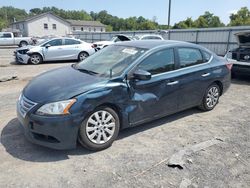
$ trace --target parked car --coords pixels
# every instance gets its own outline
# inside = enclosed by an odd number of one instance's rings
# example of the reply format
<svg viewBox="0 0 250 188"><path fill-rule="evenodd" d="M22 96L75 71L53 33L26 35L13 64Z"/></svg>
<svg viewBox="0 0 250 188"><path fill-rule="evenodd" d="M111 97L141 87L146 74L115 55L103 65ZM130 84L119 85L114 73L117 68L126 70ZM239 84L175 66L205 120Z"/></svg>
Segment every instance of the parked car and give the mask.
<svg viewBox="0 0 250 188"><path fill-rule="evenodd" d="M226 92L230 85L230 70L231 66L227 61L201 46L189 43L173 41L131 41L129 42L117 43L99 51L82 62L50 71L35 78L25 87L20 96L17 105L17 116L23 127L27 138L33 143L56 149L65 149L74 148L78 139L83 146L91 150L101 150L110 146L116 138L120 130L141 124L196 106L205 111L209 111L216 107L221 95Z"/></svg>
<svg viewBox="0 0 250 188"><path fill-rule="evenodd" d="M119 35L114 35L116 36L112 37L110 41L101 41L93 43L94 47L98 50L102 49L112 44L119 42L129 41L133 40L132 37L126 36L127 35L117 34Z"/></svg>
<svg viewBox="0 0 250 188"><path fill-rule="evenodd" d="M28 46L20 48L15 51L16 61L21 63L26 64L29 62L33 64L39 64L46 61L50 61L71 60L76 60L81 61L90 55L91 55L96 52L94 48L93 48L92 44L84 42L80 40L69 38L54 38L52 39L44 40L39 43L35 46Z"/></svg>
<svg viewBox="0 0 250 188"><path fill-rule="evenodd" d="M160 35L152 34L149 34L145 35L139 35L132 37L136 40L164 40L164 38Z"/></svg>
<svg viewBox="0 0 250 188"><path fill-rule="evenodd" d="M29 44L33 44L34 42L32 38L30 37L15 37L13 33L11 32L0 32L0 46L13 46L11 45L17 46L21 46L19 47L25 46Z"/></svg>
<svg viewBox="0 0 250 188"><path fill-rule="evenodd" d="M238 74L242 74L250 76L250 31L243 31L245 32L240 32L235 34L236 37L238 42L239 47L235 49L230 50L226 55L225 57L232 61L233 62L232 75Z"/></svg>

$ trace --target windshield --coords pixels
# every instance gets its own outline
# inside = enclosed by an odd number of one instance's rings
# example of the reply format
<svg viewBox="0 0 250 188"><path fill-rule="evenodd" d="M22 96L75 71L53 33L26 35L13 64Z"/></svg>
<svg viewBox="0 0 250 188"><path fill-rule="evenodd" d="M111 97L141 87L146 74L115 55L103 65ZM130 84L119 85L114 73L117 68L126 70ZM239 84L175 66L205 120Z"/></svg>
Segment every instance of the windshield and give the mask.
<svg viewBox="0 0 250 188"><path fill-rule="evenodd" d="M50 40L48 39L41 39L38 41L39 42L34 45L38 46L42 45L42 44L47 42L48 41Z"/></svg>
<svg viewBox="0 0 250 188"><path fill-rule="evenodd" d="M117 76L121 75L124 70L135 60L143 54L146 50L144 49L132 47L112 45L106 48L105 48L91 56L87 58L81 62L76 66L77 69L86 71L94 73L102 77L108 77Z"/></svg>

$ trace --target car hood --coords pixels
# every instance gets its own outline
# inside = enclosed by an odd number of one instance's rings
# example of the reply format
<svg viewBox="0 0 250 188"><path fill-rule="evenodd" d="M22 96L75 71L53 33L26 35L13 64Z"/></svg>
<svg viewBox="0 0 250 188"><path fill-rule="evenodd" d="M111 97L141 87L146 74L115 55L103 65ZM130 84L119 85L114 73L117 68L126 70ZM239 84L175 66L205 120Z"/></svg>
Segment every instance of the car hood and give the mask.
<svg viewBox="0 0 250 188"><path fill-rule="evenodd" d="M107 82L107 80L103 78L96 76L90 75L86 73L81 72L71 66L67 66L61 68L55 69L42 74L36 77L25 87L23 91L23 95L28 98L28 99L37 103L45 103L52 102L69 99L80 94L99 87Z"/></svg>
<svg viewBox="0 0 250 188"><path fill-rule="evenodd" d="M29 49L36 47L32 45L28 45L26 46L20 47L16 49L16 51L25 50L31 50Z"/></svg>
<svg viewBox="0 0 250 188"><path fill-rule="evenodd" d="M107 45L114 44L114 42L112 41L98 41L100 42L96 42L93 44L100 45Z"/></svg>
<svg viewBox="0 0 250 188"><path fill-rule="evenodd" d="M245 46L249 47L250 45L250 31L243 31L245 32L240 32L235 34L235 35L237 39L237 43L238 41L239 46Z"/></svg>

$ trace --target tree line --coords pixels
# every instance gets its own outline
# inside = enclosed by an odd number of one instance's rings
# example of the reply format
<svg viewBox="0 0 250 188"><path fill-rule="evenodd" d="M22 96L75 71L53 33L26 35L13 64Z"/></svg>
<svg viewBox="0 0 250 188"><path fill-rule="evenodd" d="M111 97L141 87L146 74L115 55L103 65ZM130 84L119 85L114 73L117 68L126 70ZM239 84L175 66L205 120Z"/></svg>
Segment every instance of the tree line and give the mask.
<svg viewBox="0 0 250 188"><path fill-rule="evenodd" d="M157 23L157 19L155 16L151 19L147 19L141 16L137 17L121 18L114 16L110 14L105 10L96 13L92 11L89 13L83 10L65 10L54 7L33 8L28 12L22 9L15 8L10 6L5 6L0 8L0 29L8 27L9 24L15 21L19 21L24 19L28 17L40 14L47 12L52 12L57 15L65 19L85 20L88 21L92 20L95 21L99 21L107 26L107 31L115 31L138 30L148 30L163 29L167 29L167 25L162 25ZM196 19L194 20L190 17L171 26L172 29L202 28L218 27L229 26L235 26L250 25L250 12L247 7L243 7L235 13L230 15L230 22L227 26L221 21L219 17L207 11Z"/></svg>

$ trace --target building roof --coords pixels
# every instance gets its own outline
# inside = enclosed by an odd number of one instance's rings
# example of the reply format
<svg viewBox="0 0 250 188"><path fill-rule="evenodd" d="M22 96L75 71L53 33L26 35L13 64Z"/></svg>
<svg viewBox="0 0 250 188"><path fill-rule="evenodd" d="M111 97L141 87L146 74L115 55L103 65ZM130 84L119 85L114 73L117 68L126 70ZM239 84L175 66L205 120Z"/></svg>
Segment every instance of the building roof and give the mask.
<svg viewBox="0 0 250 188"><path fill-rule="evenodd" d="M65 22L69 24L71 24L69 22L62 18L56 15L51 12L45 12L47 13L43 13L41 14L28 17L26 19L11 23L11 24L15 24L18 23L30 21L41 17L49 14L56 17L64 22Z"/></svg>
<svg viewBox="0 0 250 188"><path fill-rule="evenodd" d="M14 24L24 22L30 21L41 17L49 14L54 16L63 21L73 26L89 26L100 27L104 27L106 26L98 21L91 21L75 20L69 19L67 20L60 17L56 15L51 12L47 12L45 13L41 13L43 14L36 15L29 17L26 18L26 19L19 21L11 23L12 24Z"/></svg>
<svg viewBox="0 0 250 188"><path fill-rule="evenodd" d="M69 19L65 20L67 21L73 26L88 26L101 27L105 27L105 25L98 21L90 21L76 20Z"/></svg>

